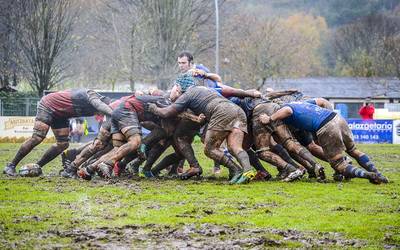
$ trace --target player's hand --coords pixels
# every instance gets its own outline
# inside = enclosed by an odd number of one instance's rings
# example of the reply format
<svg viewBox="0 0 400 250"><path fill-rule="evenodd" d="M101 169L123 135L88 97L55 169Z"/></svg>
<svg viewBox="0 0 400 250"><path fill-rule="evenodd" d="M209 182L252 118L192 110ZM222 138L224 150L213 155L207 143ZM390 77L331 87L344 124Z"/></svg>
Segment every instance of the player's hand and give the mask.
<svg viewBox="0 0 400 250"><path fill-rule="evenodd" d="M255 98L259 98L263 95L262 94L261 92L257 90L253 90L253 97Z"/></svg>
<svg viewBox="0 0 400 250"><path fill-rule="evenodd" d="M203 78L205 77L207 73L203 70L197 69L196 69L192 71L192 76L195 77L203 77Z"/></svg>
<svg viewBox="0 0 400 250"><path fill-rule="evenodd" d="M261 114L259 118L259 119L262 124L266 124L270 123L271 118L267 114L263 113L265 114Z"/></svg>
<svg viewBox="0 0 400 250"><path fill-rule="evenodd" d="M156 104L152 103L151 103L149 104L148 105L148 110L153 113L156 113L157 109L158 108Z"/></svg>
<svg viewBox="0 0 400 250"><path fill-rule="evenodd" d="M198 117L199 119L199 123L203 123L205 121L206 117L202 112Z"/></svg>

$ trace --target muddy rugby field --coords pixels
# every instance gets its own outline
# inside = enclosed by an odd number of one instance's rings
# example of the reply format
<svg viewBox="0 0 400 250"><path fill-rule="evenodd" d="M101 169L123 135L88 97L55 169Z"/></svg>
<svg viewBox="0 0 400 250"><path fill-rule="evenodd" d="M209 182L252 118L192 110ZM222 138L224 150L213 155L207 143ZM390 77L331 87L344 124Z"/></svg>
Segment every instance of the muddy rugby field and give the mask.
<svg viewBox="0 0 400 250"><path fill-rule="evenodd" d="M44 167L44 176L36 178L14 178L0 175L0 248L39 248L43 249L66 248L78 249L83 248L109 249L152 248L216 249L317 247L348 248L400 248L400 145L359 145L361 149L371 156L379 169L390 179L391 183L384 185L373 185L365 180L353 180L349 182L332 182L332 170L325 164L329 181L323 184L305 179L292 183L283 183L278 181L256 182L245 185L228 185L226 169L218 177L212 176L212 162L203 155L201 145L195 144L196 152L204 169L204 178L195 180L183 181L171 179L166 177L154 180L138 178L105 181L101 179L90 181L63 179L57 176L61 166L59 158ZM0 163L2 167L12 158L19 145L2 143L0 147ZM21 164L33 161L50 145L46 144L37 147ZM276 171L273 167L266 165L268 170L275 175Z"/></svg>

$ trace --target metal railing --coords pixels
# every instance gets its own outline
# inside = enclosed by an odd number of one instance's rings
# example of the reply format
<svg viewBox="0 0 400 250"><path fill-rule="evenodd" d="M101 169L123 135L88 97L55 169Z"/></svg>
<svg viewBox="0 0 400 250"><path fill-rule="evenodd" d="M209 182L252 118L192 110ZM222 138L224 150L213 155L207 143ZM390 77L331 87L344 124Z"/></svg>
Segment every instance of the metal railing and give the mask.
<svg viewBox="0 0 400 250"><path fill-rule="evenodd" d="M385 103L384 108L387 108L389 112L400 112L400 103Z"/></svg>
<svg viewBox="0 0 400 250"><path fill-rule="evenodd" d="M10 98L8 99L0 99L0 115L3 116L34 116L36 115L37 105L40 99L41 98Z"/></svg>

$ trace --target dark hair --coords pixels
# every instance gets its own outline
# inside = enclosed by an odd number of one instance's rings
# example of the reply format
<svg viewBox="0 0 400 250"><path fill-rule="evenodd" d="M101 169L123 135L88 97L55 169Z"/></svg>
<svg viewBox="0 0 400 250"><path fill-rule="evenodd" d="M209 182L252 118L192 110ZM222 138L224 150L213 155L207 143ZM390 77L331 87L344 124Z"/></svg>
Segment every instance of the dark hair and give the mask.
<svg viewBox="0 0 400 250"><path fill-rule="evenodd" d="M193 58L194 59L192 54L190 52L186 51L182 52L178 55L178 58L187 57L189 63L193 62Z"/></svg>

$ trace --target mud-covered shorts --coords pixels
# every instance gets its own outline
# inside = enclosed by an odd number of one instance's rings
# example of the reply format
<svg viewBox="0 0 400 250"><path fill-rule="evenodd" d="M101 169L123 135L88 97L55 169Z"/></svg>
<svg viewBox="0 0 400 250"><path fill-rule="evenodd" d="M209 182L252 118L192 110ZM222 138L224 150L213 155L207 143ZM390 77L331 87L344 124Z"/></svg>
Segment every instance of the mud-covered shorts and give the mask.
<svg viewBox="0 0 400 250"><path fill-rule="evenodd" d="M123 107L114 110L112 114L111 125L111 132L112 134L117 133L124 129L124 130L129 131L128 134L131 135L137 134L141 135L141 128L139 120L136 112Z"/></svg>
<svg viewBox="0 0 400 250"><path fill-rule="evenodd" d="M209 130L224 131L231 131L235 128L239 129L247 134L247 119L245 114L243 110L238 106L230 102L223 102L217 105L212 113L207 129Z"/></svg>
<svg viewBox="0 0 400 250"><path fill-rule="evenodd" d="M280 120L274 122L268 126L265 125L260 122L259 118L261 114L266 114L270 116L271 115L277 111L280 107L278 104L274 103L261 103L254 108L252 118L252 128L254 135L255 136L260 133L272 133L272 129L283 124Z"/></svg>
<svg viewBox="0 0 400 250"><path fill-rule="evenodd" d="M69 122L68 118L58 117L55 114L50 108L45 106L42 102L40 102L37 108L37 112L35 120L40 121L48 125L52 128L57 129L65 128L69 128Z"/></svg>
<svg viewBox="0 0 400 250"><path fill-rule="evenodd" d="M330 159L339 154L341 154L345 151L349 152L353 151L356 147L353 139L353 135L347 123L343 118L337 115L333 118L317 131L317 138L319 143L328 159Z"/></svg>

